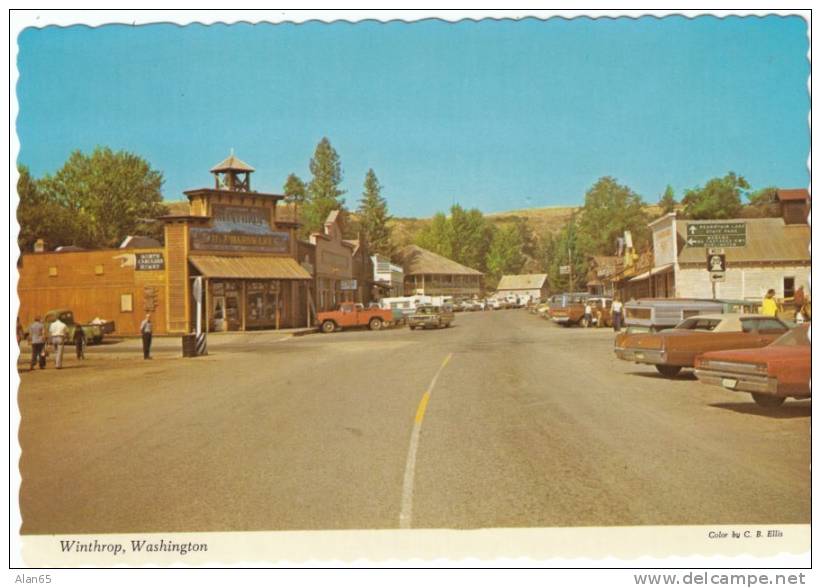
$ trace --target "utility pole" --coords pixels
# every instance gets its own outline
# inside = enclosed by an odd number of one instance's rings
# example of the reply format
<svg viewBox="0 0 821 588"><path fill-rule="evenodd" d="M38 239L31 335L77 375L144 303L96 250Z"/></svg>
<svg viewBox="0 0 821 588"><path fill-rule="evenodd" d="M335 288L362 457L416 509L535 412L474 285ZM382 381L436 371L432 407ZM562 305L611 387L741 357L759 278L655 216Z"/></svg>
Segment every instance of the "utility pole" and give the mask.
<svg viewBox="0 0 821 588"><path fill-rule="evenodd" d="M568 247L568 256L570 273L569 274L570 285L569 292L574 292L573 266L572 257L572 253L570 247Z"/></svg>

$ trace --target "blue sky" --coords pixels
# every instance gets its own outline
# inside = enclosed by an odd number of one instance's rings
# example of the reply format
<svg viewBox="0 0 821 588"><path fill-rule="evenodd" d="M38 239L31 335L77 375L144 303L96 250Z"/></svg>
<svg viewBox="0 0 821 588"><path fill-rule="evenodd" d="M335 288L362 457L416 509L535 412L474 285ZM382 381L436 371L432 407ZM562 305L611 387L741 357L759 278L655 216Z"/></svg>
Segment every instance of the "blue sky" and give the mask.
<svg viewBox="0 0 821 588"><path fill-rule="evenodd" d="M308 180L308 163L317 142L327 135L341 157L348 206L357 204L367 168L376 170L393 215L427 216L456 202L488 212L528 207L581 204L586 190L601 176L611 175L654 202L670 183L678 193L731 170L745 176L753 186L799 187L809 184L806 162L809 150L806 23L800 17L760 18L566 19L445 23L437 20L382 24L376 22L193 26L157 25L25 29L18 38L19 159L36 177L56 171L74 148L89 152L96 144L136 152L165 174L164 198L179 201L184 189L211 185L210 167L228 155L230 149L257 169L252 181L255 190L279 193L290 171Z"/></svg>

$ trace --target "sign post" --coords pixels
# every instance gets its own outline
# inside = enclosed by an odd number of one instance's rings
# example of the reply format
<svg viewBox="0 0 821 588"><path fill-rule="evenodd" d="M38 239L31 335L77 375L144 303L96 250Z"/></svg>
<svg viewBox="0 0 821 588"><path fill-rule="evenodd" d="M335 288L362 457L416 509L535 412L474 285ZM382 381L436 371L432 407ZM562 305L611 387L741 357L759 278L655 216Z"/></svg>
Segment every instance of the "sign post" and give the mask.
<svg viewBox="0 0 821 588"><path fill-rule="evenodd" d="M723 248L708 248L706 260L707 262L707 269L710 275L713 299L716 299L716 282L725 281L726 263L726 256Z"/></svg>
<svg viewBox="0 0 821 588"><path fill-rule="evenodd" d="M201 275L194 278L192 291L197 305L196 332L196 355L207 355L207 348L206 335L202 332L203 288L203 279Z"/></svg>
<svg viewBox="0 0 821 588"><path fill-rule="evenodd" d="M196 334L199 336L202 331L202 276L194 277L193 289L193 293L197 306Z"/></svg>

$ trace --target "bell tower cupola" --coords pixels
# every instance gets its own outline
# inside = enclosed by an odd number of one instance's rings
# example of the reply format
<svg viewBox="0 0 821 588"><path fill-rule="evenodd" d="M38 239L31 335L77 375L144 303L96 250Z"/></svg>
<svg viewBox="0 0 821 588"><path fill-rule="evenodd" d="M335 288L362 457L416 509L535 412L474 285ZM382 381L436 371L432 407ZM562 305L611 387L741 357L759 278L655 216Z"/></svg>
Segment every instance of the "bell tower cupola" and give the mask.
<svg viewBox="0 0 821 588"><path fill-rule="evenodd" d="M230 156L209 170L215 175L215 189L220 190L247 192L251 192L250 181L250 175L255 171L254 168L242 161L234 155L232 148Z"/></svg>

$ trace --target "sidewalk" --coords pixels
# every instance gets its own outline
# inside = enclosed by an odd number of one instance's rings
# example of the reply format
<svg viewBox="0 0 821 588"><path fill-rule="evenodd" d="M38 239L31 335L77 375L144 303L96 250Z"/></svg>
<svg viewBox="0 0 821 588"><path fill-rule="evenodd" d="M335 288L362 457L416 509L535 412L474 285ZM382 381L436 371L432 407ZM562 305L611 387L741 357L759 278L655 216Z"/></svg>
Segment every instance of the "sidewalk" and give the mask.
<svg viewBox="0 0 821 588"><path fill-rule="evenodd" d="M258 331L207 333L207 343L209 351L217 351L230 352L233 348L238 349L260 346L275 343L290 338L318 332L316 328L306 328L302 328ZM142 357L142 341L140 337L120 337L108 336L101 344L87 346L85 351L87 359L100 358L116 360L124 359L131 360ZM182 335L156 335L152 341L151 353L152 357L165 359L182 358ZM19 347L18 367L28 367L31 353L31 346L24 340ZM75 350L74 345L65 345L64 358L74 360ZM53 366L53 356L49 355L49 367Z"/></svg>

